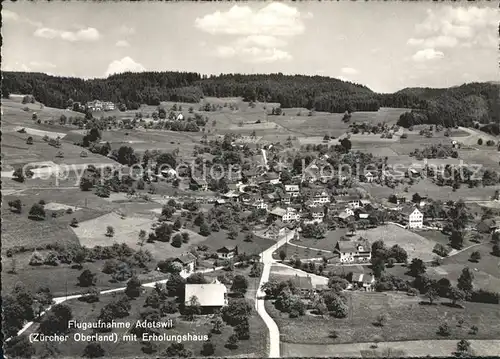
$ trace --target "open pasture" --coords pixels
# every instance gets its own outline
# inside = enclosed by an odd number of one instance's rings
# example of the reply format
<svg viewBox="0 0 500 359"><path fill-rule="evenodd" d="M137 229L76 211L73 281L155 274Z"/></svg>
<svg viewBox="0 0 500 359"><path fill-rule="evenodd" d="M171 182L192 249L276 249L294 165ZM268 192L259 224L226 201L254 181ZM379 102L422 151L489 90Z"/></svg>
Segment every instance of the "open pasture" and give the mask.
<svg viewBox="0 0 500 359"><path fill-rule="evenodd" d="M78 146L69 143L63 142L60 148L53 147L39 137L33 137L33 145L25 144L29 135L15 132L10 133L3 133L1 148L4 155L3 162L9 165L16 165L20 166L32 162L36 162L51 161L57 164L65 164L69 165L76 164L82 164L107 163L112 164L116 162L106 157L93 153ZM83 150L87 153L87 157L81 157L80 155ZM56 157L61 151L64 157Z"/></svg>
<svg viewBox="0 0 500 359"><path fill-rule="evenodd" d="M442 264L438 267L428 268L427 273L432 277L437 278L446 277L455 285L464 267L469 267L472 271L474 278L473 283L476 288L498 292L500 289L500 258L491 255L492 247L491 243L484 243L477 246L475 246L453 256L444 258ZM481 254L481 258L477 263L469 261L470 255L477 250Z"/></svg>
<svg viewBox="0 0 500 359"><path fill-rule="evenodd" d="M337 357L341 358L348 357L352 358L356 357L363 358L383 358L424 357L428 356L437 357L452 357L456 350L457 340L420 340L416 341L394 341L378 343L378 349L372 349L373 342L342 344L304 344L284 343L282 346L282 352L285 357ZM471 345L471 350L474 355L483 356L497 356L500 344L500 340L476 340L472 339L468 340Z"/></svg>
<svg viewBox="0 0 500 359"><path fill-rule="evenodd" d="M373 229L365 230L357 230L357 235L367 239L372 243L378 240L382 240L388 248L396 244L405 249L408 254L409 260L413 258L419 258L425 261L433 259L435 255L433 255L432 251L435 245L435 243L423 237L418 234L395 225L391 224L387 224Z"/></svg>
<svg viewBox="0 0 500 359"><path fill-rule="evenodd" d="M73 217L80 221L85 221L99 216L103 214L102 210L83 208L70 214L68 214L61 210L56 210L62 213L56 218L52 217L53 210L46 208L46 216L45 220L33 220L28 218L28 213L32 205L42 199L49 199L50 197L51 202L56 202L54 198L47 196L45 192L39 196L35 195L25 196L6 196L2 202L2 244L4 248L10 248L16 246L23 246L26 248L41 248L48 244L55 243L68 243L79 244L78 238L69 227ZM21 214L11 212L8 206L8 202L17 198L21 199L23 205Z"/></svg>
<svg viewBox="0 0 500 359"><path fill-rule="evenodd" d="M173 247L170 242L165 242L145 243L141 246L138 237L140 230L145 230L147 234L152 231L152 226L155 221L155 216L148 215L138 216L140 215L122 216L113 212L85 222L81 222L77 228L72 228L79 239L81 244L91 248L98 245L103 246L108 246L114 243L125 243L132 248L137 250L141 249L150 251L155 259L161 259L174 256L178 256L187 251L189 247L204 242L206 238L187 229L181 229L180 233L187 232L190 234L190 239L188 244L184 244L179 248ZM112 226L115 232L113 237L106 237L107 226Z"/></svg>
<svg viewBox="0 0 500 359"><path fill-rule="evenodd" d="M266 301L266 310L276 321L282 336L282 342L286 343L305 344L363 343L370 342L378 335L382 341L422 340L441 339L437 332L439 325L447 322L451 329L451 335L446 339L460 339L464 338L485 339L497 339L500 335L500 309L499 305L480 303L464 303L464 308L454 308L442 304L430 305L421 305L422 298L408 296L404 293L392 292L345 292L348 300L349 314L347 318L339 319L328 317L323 318L307 315L294 319L288 318L288 314L281 313L273 307L270 301ZM382 328L373 325L378 315L383 313L387 315L387 322ZM468 334L472 325L478 326L479 330L477 335ZM333 328L338 334L338 338L334 339L328 336ZM456 325L460 318L465 319L462 328ZM443 300L444 304L449 300Z"/></svg>

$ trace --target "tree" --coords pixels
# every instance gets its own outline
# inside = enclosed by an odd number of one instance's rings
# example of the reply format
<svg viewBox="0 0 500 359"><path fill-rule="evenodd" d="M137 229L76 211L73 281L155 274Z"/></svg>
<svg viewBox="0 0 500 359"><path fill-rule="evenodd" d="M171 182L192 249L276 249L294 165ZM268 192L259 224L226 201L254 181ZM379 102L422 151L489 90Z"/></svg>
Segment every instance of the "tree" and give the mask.
<svg viewBox="0 0 500 359"><path fill-rule="evenodd" d="M498 244L494 244L492 250L492 254L495 256L500 257L500 245Z"/></svg>
<svg viewBox="0 0 500 359"><path fill-rule="evenodd" d="M464 339L461 339L457 344L457 353L461 356L468 354L469 354L471 347L470 342Z"/></svg>
<svg viewBox="0 0 500 359"><path fill-rule="evenodd" d="M471 270L467 267L465 267L462 271L462 272L458 280L457 288L467 293L472 291L473 287L473 282L474 276Z"/></svg>
<svg viewBox="0 0 500 359"><path fill-rule="evenodd" d="M222 319L219 315L214 318L213 323L212 333L219 334L221 334L222 331L221 330L224 324Z"/></svg>
<svg viewBox="0 0 500 359"><path fill-rule="evenodd" d="M206 223L204 223L200 225L200 227L199 234L206 237L210 235L211 234L210 229Z"/></svg>
<svg viewBox="0 0 500 359"><path fill-rule="evenodd" d="M139 280L136 276L132 276L128 282L125 290L125 294L130 298L135 298L140 296L141 289L141 284Z"/></svg>
<svg viewBox="0 0 500 359"><path fill-rule="evenodd" d="M4 347L5 353L8 357L13 358L31 358L36 352L35 348L28 338L28 337L24 335L15 336L8 341L4 341Z"/></svg>
<svg viewBox="0 0 500 359"><path fill-rule="evenodd" d="M280 250L279 256L282 262L283 261L284 261L286 257L287 256L285 251L284 250Z"/></svg>
<svg viewBox="0 0 500 359"><path fill-rule="evenodd" d="M83 287L87 287L95 285L96 281L96 274L92 273L89 269L87 269L82 272L78 278L79 286Z"/></svg>
<svg viewBox="0 0 500 359"><path fill-rule="evenodd" d="M29 212L28 218L35 220L44 220L46 215L45 211L44 206L37 203L35 205L34 203Z"/></svg>
<svg viewBox="0 0 500 359"><path fill-rule="evenodd" d="M243 318L243 319L235 328L235 333L238 337L239 340L246 340L250 338L250 330L248 318Z"/></svg>
<svg viewBox="0 0 500 359"><path fill-rule="evenodd" d="M471 262L475 262L477 263L481 259L481 255L479 251L475 251L471 253L470 260Z"/></svg>
<svg viewBox="0 0 500 359"><path fill-rule="evenodd" d="M170 275L168 282L167 280L166 287L169 296L176 296L180 297L183 296L184 292L185 283L186 283L185 279L181 277L178 273L174 273Z"/></svg>
<svg viewBox="0 0 500 359"><path fill-rule="evenodd" d="M239 340L237 335L236 334L232 334L228 339L227 344L226 342L226 347L232 350L237 348Z"/></svg>
<svg viewBox="0 0 500 359"><path fill-rule="evenodd" d="M382 313L378 315L375 322L376 326L383 327L385 324L387 320L387 315L383 313Z"/></svg>
<svg viewBox="0 0 500 359"><path fill-rule="evenodd" d="M109 237L113 237L115 232L113 227L111 226L107 226L106 231L106 236Z"/></svg>
<svg viewBox="0 0 500 359"><path fill-rule="evenodd" d="M371 267L373 274L375 277L376 278L380 278L385 270L385 262L383 258L377 257L372 257L371 262Z"/></svg>
<svg viewBox="0 0 500 359"><path fill-rule="evenodd" d="M95 342L91 342L85 347L83 355L84 357L93 358L102 357L106 354L104 350L99 343Z"/></svg>
<svg viewBox="0 0 500 359"><path fill-rule="evenodd" d="M248 281L246 277L242 275L236 275L233 280L232 286L231 287L231 291L237 293L242 296L246 293L248 286Z"/></svg>
<svg viewBox="0 0 500 359"><path fill-rule="evenodd" d="M20 199L16 199L8 202L8 206L9 206L11 211L18 213L21 213L22 211L22 203Z"/></svg>
<svg viewBox="0 0 500 359"><path fill-rule="evenodd" d="M432 287L428 289L425 295L427 299L428 299L430 304L432 305L437 298L438 298L438 294L436 289L433 287Z"/></svg>
<svg viewBox="0 0 500 359"><path fill-rule="evenodd" d="M81 177L79 185L81 190L84 191L89 191L93 188L93 184L91 180L90 179L86 177Z"/></svg>
<svg viewBox="0 0 500 359"><path fill-rule="evenodd" d="M187 318L188 320L193 321L195 315L199 315L201 312L201 306L199 301L197 297L196 296L192 296L189 300L189 304L186 305L184 310Z"/></svg>
<svg viewBox="0 0 500 359"><path fill-rule="evenodd" d="M126 146L121 146L115 154L116 159L120 164L125 165L131 166L139 162L139 158L138 157L135 153L132 147Z"/></svg>
<svg viewBox="0 0 500 359"><path fill-rule="evenodd" d="M449 297L452 302L452 305L456 306L458 301L459 302L464 301L466 296L464 291L454 287L451 287L448 294Z"/></svg>
<svg viewBox="0 0 500 359"><path fill-rule="evenodd" d="M481 138L480 138L477 140L477 144L480 145L484 144L483 143L483 139Z"/></svg>
<svg viewBox="0 0 500 359"><path fill-rule="evenodd" d="M173 238L171 244L174 247L179 248L181 247L183 242L181 234L177 233Z"/></svg>
<svg viewBox="0 0 500 359"><path fill-rule="evenodd" d="M438 327L438 331L437 333L442 336L449 336L451 333L449 325L447 323L443 323Z"/></svg>
<svg viewBox="0 0 500 359"><path fill-rule="evenodd" d="M180 217L178 217L175 221L173 225L173 229L177 231L182 228L182 223Z"/></svg>
<svg viewBox="0 0 500 359"><path fill-rule="evenodd" d="M185 358L192 357L192 352L189 350L185 349L184 344L180 343L173 343L168 347L164 353L166 356L171 357L180 357Z"/></svg>
<svg viewBox="0 0 500 359"><path fill-rule="evenodd" d="M424 274L426 270L426 266L422 260L418 258L414 258L410 264L409 267L409 274L415 277L418 277Z"/></svg>
<svg viewBox="0 0 500 359"><path fill-rule="evenodd" d="M463 232L457 230L453 230L451 235L450 238L450 244L453 248L460 249L463 247L464 237Z"/></svg>
<svg viewBox="0 0 500 359"><path fill-rule="evenodd" d="M56 304L49 313L44 316L39 328L40 332L47 335L54 334L60 334L68 332L68 323L72 318L72 312L70 307L64 304Z"/></svg>
<svg viewBox="0 0 500 359"><path fill-rule="evenodd" d="M202 349L200 353L204 356L213 356L213 355L215 352L215 344L210 340L203 343Z"/></svg>

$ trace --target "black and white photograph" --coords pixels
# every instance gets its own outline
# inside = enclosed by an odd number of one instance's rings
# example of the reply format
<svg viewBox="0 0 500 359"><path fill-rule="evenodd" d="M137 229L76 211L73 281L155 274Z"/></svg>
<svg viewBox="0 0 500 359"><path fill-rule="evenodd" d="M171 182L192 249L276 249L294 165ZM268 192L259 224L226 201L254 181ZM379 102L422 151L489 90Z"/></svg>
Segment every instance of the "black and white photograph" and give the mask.
<svg viewBox="0 0 500 359"><path fill-rule="evenodd" d="M497 1L45 1L3 1L1 12L1 239L2 341L4 358L246 358L333 357L343 358L500 357L500 15Z"/></svg>

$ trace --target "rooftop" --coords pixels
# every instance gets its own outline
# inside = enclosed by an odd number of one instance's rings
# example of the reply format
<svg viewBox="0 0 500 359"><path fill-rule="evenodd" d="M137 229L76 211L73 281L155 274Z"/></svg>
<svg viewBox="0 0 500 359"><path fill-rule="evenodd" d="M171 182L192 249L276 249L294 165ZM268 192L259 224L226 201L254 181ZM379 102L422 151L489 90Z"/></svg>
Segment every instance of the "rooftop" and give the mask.
<svg viewBox="0 0 500 359"><path fill-rule="evenodd" d="M225 285L220 283L213 283L209 284L185 284L185 304L188 305L192 297L196 297L201 306L224 306L226 302L226 297L227 289Z"/></svg>

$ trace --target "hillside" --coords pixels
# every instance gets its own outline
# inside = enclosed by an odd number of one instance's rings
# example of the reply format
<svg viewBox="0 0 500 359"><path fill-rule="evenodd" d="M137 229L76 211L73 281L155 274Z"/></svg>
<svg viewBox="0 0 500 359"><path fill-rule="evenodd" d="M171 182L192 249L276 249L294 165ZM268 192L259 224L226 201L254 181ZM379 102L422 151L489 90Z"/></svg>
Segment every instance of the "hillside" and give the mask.
<svg viewBox="0 0 500 359"><path fill-rule="evenodd" d="M456 125L471 127L478 123L486 125L500 122L500 85L490 82L483 83L472 83L446 89L418 88L408 88L387 96L387 101L393 101L393 105L404 100L418 102L418 106L403 106L419 109L402 115L398 124L407 127L420 124L430 124L441 125L447 127L458 126Z"/></svg>
<svg viewBox="0 0 500 359"><path fill-rule="evenodd" d="M52 107L65 108L72 101L85 102L97 99L121 104L124 109L136 110L142 104L157 106L163 101L198 103L203 97L242 97L247 101L254 101L280 103L282 108L304 108L333 113L342 113L346 111L376 111L381 107L416 109L410 113L401 116L400 125L407 127L417 124L437 124L449 127L457 125L472 126L476 123L487 125L493 122L498 122L500 117L500 85L492 82L466 84L446 89L426 88L406 88L391 94L377 94L365 86L327 77L298 75L268 74L245 75L241 74L224 74L210 77L192 72L159 72L125 73L111 76L105 79L84 79L51 76L40 73L7 72L3 74L2 94L4 98L11 93L33 94L38 101Z"/></svg>
<svg viewBox="0 0 500 359"><path fill-rule="evenodd" d="M2 94L4 98L11 93L33 94L37 100L48 106L62 108L68 106L68 100L86 102L97 98L106 101L125 104L128 109L137 109L140 104L157 105L162 101L174 101L198 103L203 96L230 97L241 96L249 100L280 102L283 108L298 107L314 108L319 111L336 112L341 113L348 109L352 111L377 111L380 106L375 94L367 87L327 77L273 74L267 75L247 75L231 74L207 77L196 73L164 72L127 73L111 76L105 79L93 79L87 80L53 76L39 73L5 72L3 76Z"/></svg>

